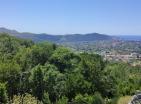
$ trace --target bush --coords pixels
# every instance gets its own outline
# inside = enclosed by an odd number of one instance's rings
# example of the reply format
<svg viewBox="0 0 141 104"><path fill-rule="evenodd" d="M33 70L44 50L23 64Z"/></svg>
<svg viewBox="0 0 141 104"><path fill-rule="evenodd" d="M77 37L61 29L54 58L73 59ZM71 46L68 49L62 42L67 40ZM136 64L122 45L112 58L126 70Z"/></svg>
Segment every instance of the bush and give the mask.
<svg viewBox="0 0 141 104"><path fill-rule="evenodd" d="M62 98L58 100L56 104L68 104L68 98L67 98L63 96Z"/></svg>
<svg viewBox="0 0 141 104"><path fill-rule="evenodd" d="M22 104L20 103L25 104L43 104L34 97L30 94L26 93L25 96L15 95L13 99L13 104Z"/></svg>
<svg viewBox="0 0 141 104"><path fill-rule="evenodd" d="M83 96L83 95L80 94L75 97L75 100L76 104L104 104L104 100L103 99L99 93L95 93L94 95L87 95L87 94Z"/></svg>
<svg viewBox="0 0 141 104"><path fill-rule="evenodd" d="M92 104L104 104L104 101L102 97L99 93L95 93L95 96L94 94Z"/></svg>

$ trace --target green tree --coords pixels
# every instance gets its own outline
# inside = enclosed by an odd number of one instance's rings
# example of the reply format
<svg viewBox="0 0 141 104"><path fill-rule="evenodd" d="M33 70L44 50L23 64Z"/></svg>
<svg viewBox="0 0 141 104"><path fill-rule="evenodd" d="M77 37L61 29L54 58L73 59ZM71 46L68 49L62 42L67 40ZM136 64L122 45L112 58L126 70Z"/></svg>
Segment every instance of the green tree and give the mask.
<svg viewBox="0 0 141 104"><path fill-rule="evenodd" d="M7 93L5 84L1 83L0 84L0 103L2 104L6 104L8 101Z"/></svg>
<svg viewBox="0 0 141 104"><path fill-rule="evenodd" d="M20 48L26 47L30 47L34 44L32 43L34 42L26 40L22 39L19 39L15 37L11 36L7 35L9 34L4 33L0 33L0 55L2 60L4 61L6 59L12 59L14 55L18 52Z"/></svg>
<svg viewBox="0 0 141 104"><path fill-rule="evenodd" d="M53 64L57 67L60 72L64 72L63 73L67 71L71 71L71 69L73 69L78 63L80 59L79 57L66 48L62 47L60 47L56 49L52 55L50 60L52 64Z"/></svg>
<svg viewBox="0 0 141 104"><path fill-rule="evenodd" d="M81 61L79 65L80 70L84 77L84 79L91 83L92 83L92 85L90 91L92 95L95 91L104 92L103 90L105 89L104 86L105 83L102 81L103 77L103 75L102 71L104 70L105 64L102 59L99 55L85 53L81 54Z"/></svg>
<svg viewBox="0 0 141 104"><path fill-rule="evenodd" d="M42 66L41 65L37 65L37 66L33 68L31 72L30 81L32 85L32 87L31 88L33 93L38 99L39 100L41 101L43 97L44 91L44 85L43 76L44 78L43 73Z"/></svg>
<svg viewBox="0 0 141 104"><path fill-rule="evenodd" d="M43 96L42 102L44 103L42 104L51 104L51 102L49 98L49 94L45 92Z"/></svg>
<svg viewBox="0 0 141 104"><path fill-rule="evenodd" d="M44 69L44 75L45 89L49 94L50 98L51 101L54 102L66 93L66 78L64 74L60 73L54 65L51 65L49 64L45 66Z"/></svg>
<svg viewBox="0 0 141 104"><path fill-rule="evenodd" d="M20 48L18 53L14 56L13 60L17 61L15 62L18 63L21 68L22 72L29 71L30 71L32 67L32 63L31 56L32 53L31 50L32 52L31 48Z"/></svg>
<svg viewBox="0 0 141 104"><path fill-rule="evenodd" d="M70 102L75 96L77 96L75 95L79 93L82 94L88 93L91 87L91 83L85 80L84 76L81 74L79 69L75 69L77 70L73 71L73 73L66 74L67 78L66 80L67 88L67 96Z"/></svg>
<svg viewBox="0 0 141 104"><path fill-rule="evenodd" d="M33 67L39 64L44 65L48 60L49 62L49 59L53 52L56 48L55 48L54 44L51 44L46 42L44 43L40 43L35 45L31 47L31 53L29 57L30 58L32 63L32 67Z"/></svg>
<svg viewBox="0 0 141 104"><path fill-rule="evenodd" d="M19 65L14 62L10 62L8 61L5 63L0 63L0 81L2 82L6 82L7 84L6 83L7 88L7 92L10 98L12 98L14 94L17 94L19 89L19 77L20 69Z"/></svg>

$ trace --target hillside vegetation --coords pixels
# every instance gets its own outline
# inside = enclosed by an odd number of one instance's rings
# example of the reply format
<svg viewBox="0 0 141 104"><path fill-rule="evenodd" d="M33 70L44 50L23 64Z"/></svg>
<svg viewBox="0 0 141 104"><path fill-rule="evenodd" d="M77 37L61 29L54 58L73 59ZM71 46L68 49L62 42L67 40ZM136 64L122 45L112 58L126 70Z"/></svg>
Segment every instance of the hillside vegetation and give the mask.
<svg viewBox="0 0 141 104"><path fill-rule="evenodd" d="M103 60L102 57L96 54L82 53L74 53L68 49L57 45L46 42L42 43L34 43L33 41L21 39L16 38L3 33L4 34L0 34L0 104L8 104L12 102L14 104L68 104L68 102L74 104L113 104L114 99L124 96L130 96L134 94L137 90L141 90L141 67L133 67L123 63L111 63ZM119 104L118 102L115 103Z"/></svg>

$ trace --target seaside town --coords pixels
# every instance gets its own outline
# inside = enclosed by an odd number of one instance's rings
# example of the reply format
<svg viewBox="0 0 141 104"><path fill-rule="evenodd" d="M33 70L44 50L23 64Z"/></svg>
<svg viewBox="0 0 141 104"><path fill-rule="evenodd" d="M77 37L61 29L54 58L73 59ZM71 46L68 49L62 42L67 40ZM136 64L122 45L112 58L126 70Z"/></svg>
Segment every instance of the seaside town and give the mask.
<svg viewBox="0 0 141 104"><path fill-rule="evenodd" d="M127 63L128 63L134 66L139 66L137 65L141 66L141 54L139 53L134 52L130 53L121 53L113 52L105 51L107 52L103 52L99 55L103 56L104 60L113 61L119 62L120 61Z"/></svg>

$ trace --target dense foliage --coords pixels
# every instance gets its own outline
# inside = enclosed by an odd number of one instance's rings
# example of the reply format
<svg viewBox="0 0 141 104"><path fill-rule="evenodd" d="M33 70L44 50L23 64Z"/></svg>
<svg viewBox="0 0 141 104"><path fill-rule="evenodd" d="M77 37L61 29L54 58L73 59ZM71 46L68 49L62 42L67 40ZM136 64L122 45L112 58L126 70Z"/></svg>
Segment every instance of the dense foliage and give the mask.
<svg viewBox="0 0 141 104"><path fill-rule="evenodd" d="M10 36L6 34L1 34L0 37L0 103L5 104L9 102L13 102L15 104L23 103L30 104L66 104L71 101L74 104L116 104L111 101L120 96L130 95L134 94L137 90L141 90L141 67L132 67L126 64L122 63L110 63L103 60L101 56L95 54L81 53L72 53L69 49L46 42L42 43L34 43L29 40L18 39Z"/></svg>

